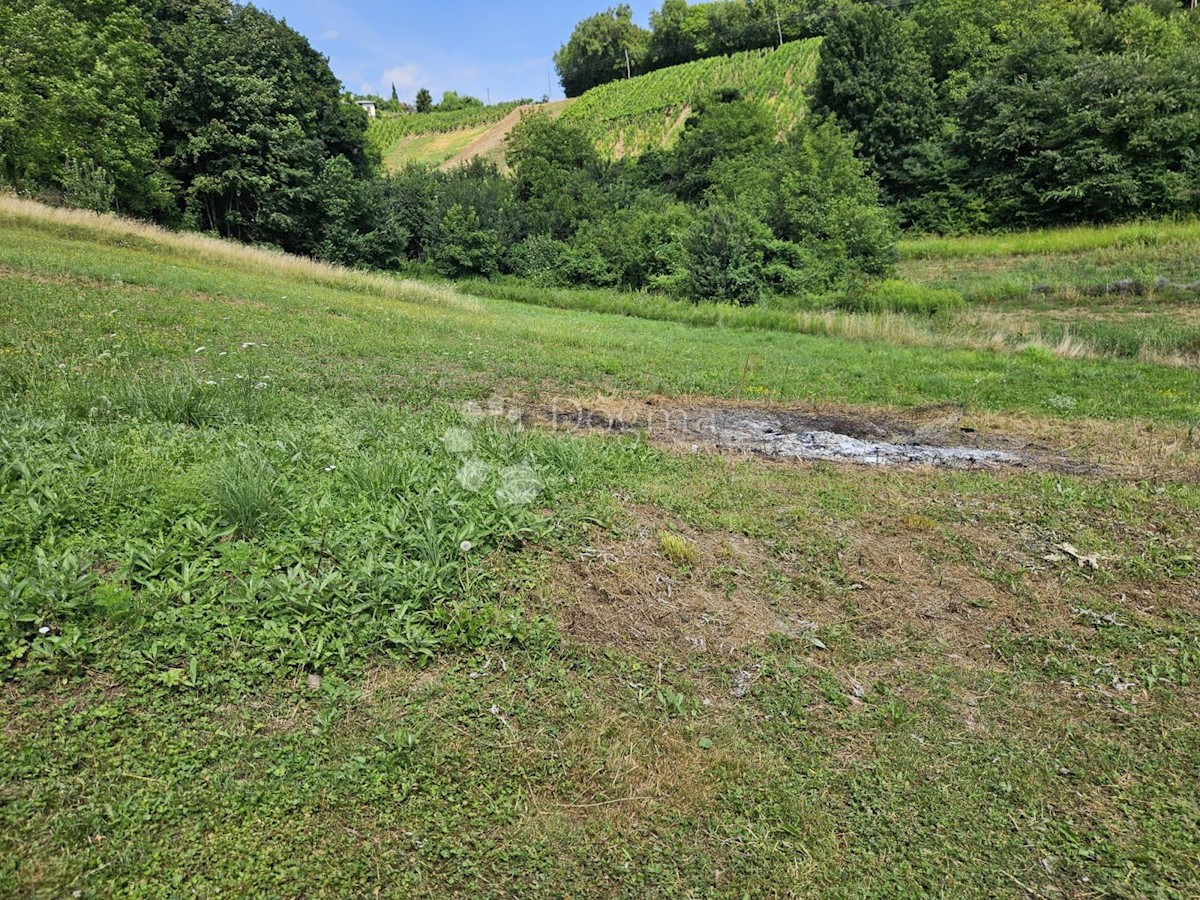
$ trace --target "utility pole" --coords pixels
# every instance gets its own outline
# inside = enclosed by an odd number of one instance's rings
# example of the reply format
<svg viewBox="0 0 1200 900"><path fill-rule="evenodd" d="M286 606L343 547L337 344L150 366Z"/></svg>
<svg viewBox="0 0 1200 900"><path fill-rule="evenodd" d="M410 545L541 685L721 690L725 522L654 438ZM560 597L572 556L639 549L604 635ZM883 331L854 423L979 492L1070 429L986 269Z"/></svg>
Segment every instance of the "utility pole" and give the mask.
<svg viewBox="0 0 1200 900"><path fill-rule="evenodd" d="M625 58L627 66L627 80L631 78L631 63L628 48L625 48Z"/></svg>

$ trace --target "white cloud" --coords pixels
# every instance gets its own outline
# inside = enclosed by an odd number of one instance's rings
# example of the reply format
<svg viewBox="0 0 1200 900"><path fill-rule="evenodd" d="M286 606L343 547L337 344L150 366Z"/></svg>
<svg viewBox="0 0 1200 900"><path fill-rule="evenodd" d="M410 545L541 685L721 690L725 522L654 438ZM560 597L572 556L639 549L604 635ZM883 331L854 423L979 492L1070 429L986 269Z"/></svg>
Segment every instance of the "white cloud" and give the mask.
<svg viewBox="0 0 1200 900"><path fill-rule="evenodd" d="M390 91L391 84L395 84L398 90L411 90L420 86L420 81L423 76L421 68L418 64L414 63L391 68L382 73L381 88Z"/></svg>

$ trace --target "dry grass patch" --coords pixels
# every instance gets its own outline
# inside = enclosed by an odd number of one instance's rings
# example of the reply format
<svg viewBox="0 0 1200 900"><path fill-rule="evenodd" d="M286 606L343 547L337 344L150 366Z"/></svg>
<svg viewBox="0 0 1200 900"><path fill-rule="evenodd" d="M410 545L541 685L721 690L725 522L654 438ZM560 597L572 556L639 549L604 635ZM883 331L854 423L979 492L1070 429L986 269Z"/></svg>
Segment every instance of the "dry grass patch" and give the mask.
<svg viewBox="0 0 1200 900"><path fill-rule="evenodd" d="M562 567L561 577L551 579L552 592L548 599L567 637L584 645L619 648L645 660L659 661L665 656L733 657L761 643L769 634L790 633L789 611L775 610L767 600L764 580L769 563L762 551L746 538L730 534L707 534L670 519L658 509L635 506L628 511L633 520L620 540L594 531L592 542ZM663 533L691 549L692 561L682 568L662 542Z"/></svg>

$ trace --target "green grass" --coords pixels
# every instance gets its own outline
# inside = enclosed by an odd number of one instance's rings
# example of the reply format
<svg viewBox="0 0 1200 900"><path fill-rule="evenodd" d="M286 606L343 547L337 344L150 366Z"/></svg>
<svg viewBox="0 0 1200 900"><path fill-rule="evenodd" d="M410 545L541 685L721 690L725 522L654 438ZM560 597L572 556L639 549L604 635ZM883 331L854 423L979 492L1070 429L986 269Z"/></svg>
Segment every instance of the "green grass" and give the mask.
<svg viewBox="0 0 1200 900"><path fill-rule="evenodd" d="M1150 224L1042 232L1032 235L904 241L897 276L845 296L818 298L774 298L750 308L679 302L662 295L612 290L547 289L511 280L461 282L459 288L473 295L563 309L580 310L734 330L762 330L883 342L904 346L1039 352L1075 357L1110 357L1200 367L1200 261L1200 238L1194 225L1163 222L1157 236ZM1114 286L1132 282L1132 294Z"/></svg>
<svg viewBox="0 0 1200 900"><path fill-rule="evenodd" d="M1197 451L1181 446L1169 467L1139 458L1148 475L889 471L668 452L633 436L575 436L539 427L531 413L555 396L754 397L815 404L967 401L973 416L1006 413L1072 445L1094 435L1176 438L1197 421L1198 372L1140 363L921 347L557 309L333 269L284 257L6 201L0 205L0 895L11 896L446 896L1014 896L1066 894L1186 897L1200 878L1195 787L1200 771L1195 681L1200 674ZM1096 571L1049 555L1064 541L1100 558Z"/></svg>
<svg viewBox="0 0 1200 900"><path fill-rule="evenodd" d="M956 237L917 237L902 241L898 249L903 259L945 259L1072 254L1098 250L1137 249L1194 245L1200 241L1200 221L1155 221L1113 226L1088 226Z"/></svg>
<svg viewBox="0 0 1200 900"><path fill-rule="evenodd" d="M368 141L379 150L384 161L396 156L398 144L404 139L421 136L443 135L465 130L474 130L499 122L520 105L514 101L483 107L475 107L449 112L437 112L377 118L371 121L367 134Z"/></svg>
<svg viewBox="0 0 1200 900"><path fill-rule="evenodd" d="M637 156L648 150L669 145L682 128L687 113L703 96L719 88L736 87L747 97L761 101L774 112L780 131L789 131L807 112L806 93L815 75L820 39L791 42L778 49L749 51L725 57L715 57L658 70L629 80L615 81L588 91L564 112L562 121L583 128L596 142L600 150L611 157Z"/></svg>
<svg viewBox="0 0 1200 900"><path fill-rule="evenodd" d="M385 170L395 171L408 164L437 166L451 159L490 129L491 123L478 126L465 128L458 131L402 136L389 146L384 161Z"/></svg>

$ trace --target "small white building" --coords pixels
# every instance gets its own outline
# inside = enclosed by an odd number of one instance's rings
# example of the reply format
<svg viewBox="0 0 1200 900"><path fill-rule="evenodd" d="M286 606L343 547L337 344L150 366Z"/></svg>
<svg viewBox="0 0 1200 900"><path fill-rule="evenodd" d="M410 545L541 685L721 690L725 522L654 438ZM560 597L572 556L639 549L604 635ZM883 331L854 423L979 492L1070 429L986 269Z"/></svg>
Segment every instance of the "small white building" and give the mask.
<svg viewBox="0 0 1200 900"><path fill-rule="evenodd" d="M376 105L374 101L368 100L356 100L355 103L365 110L370 118L375 118L377 114Z"/></svg>

